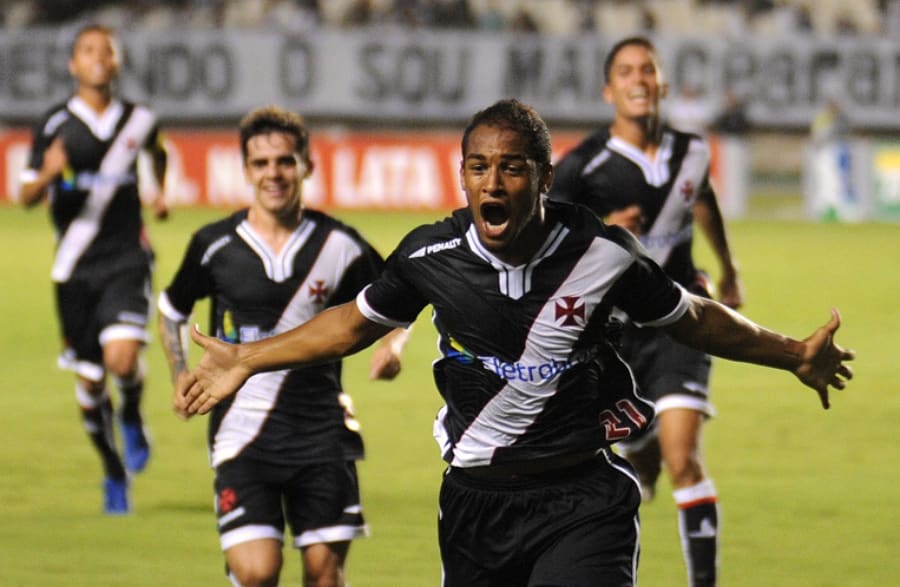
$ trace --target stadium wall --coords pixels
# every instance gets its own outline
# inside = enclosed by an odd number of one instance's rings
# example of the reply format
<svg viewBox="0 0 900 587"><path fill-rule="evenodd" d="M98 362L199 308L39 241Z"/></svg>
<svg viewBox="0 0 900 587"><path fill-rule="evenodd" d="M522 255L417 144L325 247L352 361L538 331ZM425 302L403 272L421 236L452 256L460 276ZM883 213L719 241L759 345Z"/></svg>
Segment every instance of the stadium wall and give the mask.
<svg viewBox="0 0 900 587"><path fill-rule="evenodd" d="M602 64L613 38L597 34L566 36L502 33L411 31L386 26L355 30L322 30L296 35L276 31L220 30L130 30L124 35L125 57L120 89L133 100L151 103L167 124L228 124L259 104L276 103L299 110L311 120L361 121L367 124L456 125L498 98L514 96L535 106L552 126L595 124L609 120L612 111L601 100ZM880 132L900 130L900 40L886 37L822 37L799 35L786 37L654 36L674 94L689 86L713 109L721 105L727 89L745 102L750 123L757 128L807 129L817 108L828 99L838 100L854 129ZM6 123L26 123L36 118L49 103L62 99L72 90L66 66L72 29L30 29L0 32L0 98Z"/></svg>

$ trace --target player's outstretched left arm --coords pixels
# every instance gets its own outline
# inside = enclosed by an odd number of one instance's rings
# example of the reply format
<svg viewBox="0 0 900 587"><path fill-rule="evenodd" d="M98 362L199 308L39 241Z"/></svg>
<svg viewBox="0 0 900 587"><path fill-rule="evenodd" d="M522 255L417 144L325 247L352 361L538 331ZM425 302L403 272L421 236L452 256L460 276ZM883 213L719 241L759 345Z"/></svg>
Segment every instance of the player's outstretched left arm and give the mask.
<svg viewBox="0 0 900 587"><path fill-rule="evenodd" d="M689 295L690 308L681 319L666 328L667 332L680 342L723 358L787 370L793 373L802 383L816 390L824 409L830 408L829 388L844 389L848 380L853 376L852 369L844 363L854 359L855 353L836 344L833 338L840 325L840 314L833 308L830 320L816 330L808 337L802 340L796 340L779 333L766 329L720 303L697 296Z"/></svg>

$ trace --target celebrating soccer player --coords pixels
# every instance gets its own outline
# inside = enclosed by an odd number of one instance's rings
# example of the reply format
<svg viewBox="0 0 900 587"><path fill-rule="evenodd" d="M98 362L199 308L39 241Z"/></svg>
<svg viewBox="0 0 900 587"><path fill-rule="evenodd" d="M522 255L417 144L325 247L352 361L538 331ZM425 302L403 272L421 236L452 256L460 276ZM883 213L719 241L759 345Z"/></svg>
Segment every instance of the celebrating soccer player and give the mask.
<svg viewBox="0 0 900 587"><path fill-rule="evenodd" d="M255 374L303 364L320 364L359 351L397 327L412 323L423 308L431 304L441 356L433 365L436 385L445 402L433 429L448 467L440 491L439 539L445 587L553 585L584 587L633 585L637 574L639 485L631 466L609 447L648 424L647 404L638 396L629 368L618 355L606 326L614 309L645 326L663 329L679 342L716 355L790 371L817 392L823 405L828 406L830 386L842 390L853 373L846 364L854 355L833 342L840 322L837 312L805 340L796 340L758 326L719 302L689 292L670 278L626 229L606 225L588 208L545 200L554 175L549 130L535 110L515 100L502 100L476 114L463 132L460 177L469 204L445 220L410 231L388 259L383 273L351 302L326 310L297 328L263 340L237 345L192 330L192 338L206 350L195 370L179 379L177 396L187 413L203 412L233 401L230 396Z"/></svg>

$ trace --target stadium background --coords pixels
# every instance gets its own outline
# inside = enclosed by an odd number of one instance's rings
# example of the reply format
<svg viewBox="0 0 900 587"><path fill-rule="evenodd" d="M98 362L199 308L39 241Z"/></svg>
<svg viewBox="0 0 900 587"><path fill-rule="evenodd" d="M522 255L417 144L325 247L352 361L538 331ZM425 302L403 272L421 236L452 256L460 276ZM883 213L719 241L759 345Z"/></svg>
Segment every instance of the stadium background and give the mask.
<svg viewBox="0 0 900 587"><path fill-rule="evenodd" d="M723 585L833 587L891 585L899 574L900 477L895 433L900 424L896 358L900 345L897 202L900 198L900 88L900 2L774 1L469 0L470 19L455 0L321 0L37 1L5 0L0 16L0 210L2 350L5 368L0 383L0 428L5 448L0 455L0 585L223 585L212 516L202 421L183 425L170 415L163 353L151 345L148 404L157 450L149 471L135 483L136 514L120 521L98 517L97 466L77 423L68 374L55 370L56 334L48 276L53 240L45 214L16 208L16 176L26 157L29 125L42 110L71 91L64 65L72 35L83 22L101 20L122 30L127 59L121 89L130 98L149 102L160 113L172 148L174 174L166 195L178 208L167 223L148 223L159 261L157 287L172 274L191 231L246 199L234 127L246 109L274 101L302 112L311 124L320 174L309 187L308 201L352 222L387 253L410 226L435 219L460 202L455 175L460 131L469 114L499 97L516 95L538 107L550 124L557 153L609 118L597 95L597 65L607 47L624 34L646 31L659 43L673 89L668 108L686 124L709 125L731 89L745 101L749 125L737 136L708 131L716 150L736 148L737 158L717 152L717 177L748 292L747 316L798 336L826 319L829 305L840 306L846 323L838 338L859 351L858 378L827 414L789 376L719 361L714 382L720 415L707 431L707 455L724 499ZM391 386L365 381L366 352L351 359L346 382L356 401L370 452L362 470L364 500L374 536L354 546L349 568L351 583L363 586L436 585L439 575L434 523L441 463L427 434L438 402L428 369L435 352L429 317L423 315L413 334L403 376ZM846 139L860 162L854 182L867 199L847 222L823 222L804 199L812 120L830 97L841 102L851 125ZM661 499L643 509L642 586L663 587L683 583L671 501ZM296 584L300 573L295 555L287 555L284 584Z"/></svg>
<svg viewBox="0 0 900 587"><path fill-rule="evenodd" d="M812 185L810 128L824 104L835 100L846 116L849 132L841 137L853 159L846 188L852 192L828 197L849 202L846 219L900 219L900 119L896 115L900 100L900 0L861 0L850 6L836 0L719 0L429 0L187 0L114 2L106 0L8 0L0 18L0 121L9 131L0 133L0 198L16 201L16 177L26 155L28 125L53 102L64 99L72 88L65 66L73 32L84 22L98 20L121 29L126 56L119 90L128 98L153 105L169 132L174 166L166 197L175 205L205 203L230 207L247 196L240 183L232 128L246 111L261 104L278 103L304 113L314 131L322 174L310 195L314 204L345 209L445 209L461 202L454 171L458 130L473 112L501 97L515 96L537 107L551 126L558 154L612 114L600 98L602 59L610 44L626 33L647 33L657 42L671 88L665 107L674 124L710 134L714 149L716 179L727 214L733 219L756 213L811 217L822 216L809 197L832 187ZM724 136L714 122L731 94L743 105L747 126Z"/></svg>

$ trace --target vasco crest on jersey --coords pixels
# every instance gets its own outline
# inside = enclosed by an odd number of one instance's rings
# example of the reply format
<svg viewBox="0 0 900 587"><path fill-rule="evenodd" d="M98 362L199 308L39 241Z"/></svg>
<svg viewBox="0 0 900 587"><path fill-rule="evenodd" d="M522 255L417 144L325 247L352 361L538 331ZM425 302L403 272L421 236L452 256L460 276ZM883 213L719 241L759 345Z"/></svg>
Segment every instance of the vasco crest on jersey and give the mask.
<svg viewBox="0 0 900 587"><path fill-rule="evenodd" d="M324 280L320 279L315 279L308 282L307 287L308 296L311 303L319 305L325 304L331 293L331 289L326 284Z"/></svg>
<svg viewBox="0 0 900 587"><path fill-rule="evenodd" d="M583 327L586 320L585 313L585 302L581 297L575 296L562 296L556 300L554 313L556 325L563 327Z"/></svg>
<svg viewBox="0 0 900 587"><path fill-rule="evenodd" d="M697 191L697 187L695 183L691 180L687 179L680 184L679 189L679 193L684 201L687 203L692 203L696 199Z"/></svg>

